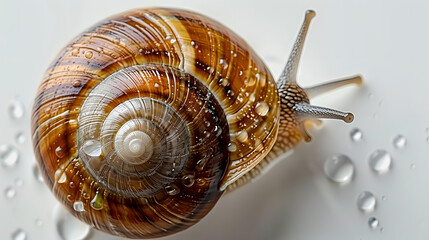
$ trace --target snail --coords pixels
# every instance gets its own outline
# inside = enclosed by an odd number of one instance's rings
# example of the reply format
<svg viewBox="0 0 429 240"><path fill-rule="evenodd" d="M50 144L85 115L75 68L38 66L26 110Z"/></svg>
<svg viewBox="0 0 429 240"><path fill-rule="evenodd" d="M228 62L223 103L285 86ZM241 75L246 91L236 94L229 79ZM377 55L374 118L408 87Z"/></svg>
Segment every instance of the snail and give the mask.
<svg viewBox="0 0 429 240"><path fill-rule="evenodd" d="M304 42L314 11L308 11L284 71L276 82L263 62L241 38L218 22L193 12L173 9L154 8L128 11L103 21L81 34L65 47L47 71L37 93L32 114L33 148L46 184L58 199L73 215L97 229L115 235L130 238L155 238L179 232L195 224L209 212L224 192L231 191L256 177L275 159L303 140L311 141L305 127L308 120L323 118L339 119L350 123L353 119L353 114L310 105L309 98L347 84L361 84L361 77L356 76L309 88L300 88L296 82L297 69Z"/></svg>

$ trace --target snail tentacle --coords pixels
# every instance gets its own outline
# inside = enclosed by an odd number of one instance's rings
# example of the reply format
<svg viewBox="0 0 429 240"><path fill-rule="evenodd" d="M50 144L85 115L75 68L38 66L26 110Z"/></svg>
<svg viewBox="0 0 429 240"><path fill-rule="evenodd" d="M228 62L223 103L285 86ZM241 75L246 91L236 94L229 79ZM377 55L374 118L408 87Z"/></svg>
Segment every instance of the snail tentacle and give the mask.
<svg viewBox="0 0 429 240"><path fill-rule="evenodd" d="M353 76L341 79L329 81L325 83L318 85L304 88L305 91L310 99L325 93L339 88L347 85L354 84L361 85L363 81L362 82L362 77L359 75L355 76Z"/></svg>

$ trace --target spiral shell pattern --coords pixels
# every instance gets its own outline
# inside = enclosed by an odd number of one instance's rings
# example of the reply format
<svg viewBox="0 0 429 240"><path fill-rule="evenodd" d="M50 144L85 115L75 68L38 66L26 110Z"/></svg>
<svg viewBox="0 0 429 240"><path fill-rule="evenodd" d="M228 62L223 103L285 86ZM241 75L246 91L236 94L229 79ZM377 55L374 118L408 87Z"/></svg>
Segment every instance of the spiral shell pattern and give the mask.
<svg viewBox="0 0 429 240"><path fill-rule="evenodd" d="M168 9L145 9L127 12L108 19L81 34L61 52L58 58L48 70L39 88L33 110L32 127L34 151L46 182L60 201L77 217L100 230L116 235L132 238L144 238L159 237L180 231L196 223L210 211L226 187L259 163L271 149L277 135L279 108L276 86L267 68L242 39L215 21L191 12ZM77 203L84 205L84 210L77 211L73 206Z"/></svg>

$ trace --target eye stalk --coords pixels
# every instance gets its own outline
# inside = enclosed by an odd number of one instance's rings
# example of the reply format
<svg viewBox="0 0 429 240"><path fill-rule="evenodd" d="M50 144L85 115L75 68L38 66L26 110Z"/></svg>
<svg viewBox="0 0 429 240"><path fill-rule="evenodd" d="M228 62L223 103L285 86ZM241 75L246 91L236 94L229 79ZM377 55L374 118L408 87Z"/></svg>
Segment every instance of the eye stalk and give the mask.
<svg viewBox="0 0 429 240"><path fill-rule="evenodd" d="M298 130L307 142L311 140L311 138L306 130L305 123L306 120L325 119L338 119L348 123L352 122L354 120L354 116L352 113L344 112L324 107L310 105L310 99L316 96L349 84L362 84L362 80L361 76L354 76L342 79L332 81L319 85L307 88L301 88L296 82L299 63L303 47L311 21L315 16L315 12L312 10L307 10L304 21L294 45L287 63L277 83L279 91L280 98L282 102L282 107L281 112L288 113L292 112L298 125Z"/></svg>

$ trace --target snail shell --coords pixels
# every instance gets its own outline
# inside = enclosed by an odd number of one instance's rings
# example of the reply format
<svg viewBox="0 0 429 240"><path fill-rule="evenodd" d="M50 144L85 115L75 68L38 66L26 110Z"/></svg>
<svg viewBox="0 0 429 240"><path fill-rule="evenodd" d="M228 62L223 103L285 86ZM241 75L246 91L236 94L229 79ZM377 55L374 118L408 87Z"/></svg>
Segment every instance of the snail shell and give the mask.
<svg viewBox="0 0 429 240"><path fill-rule="evenodd" d="M245 174L262 160L274 145L279 127L280 102L275 81L261 60L242 39L220 24L198 14L174 9L143 9L123 13L103 21L75 38L59 55L58 59L49 67L39 88L33 109L32 126L34 151L46 182L56 196L75 216L100 230L116 235L131 238L147 238L158 237L181 231L196 223L209 212L222 194L226 187ZM77 210L75 205L84 206Z"/></svg>

